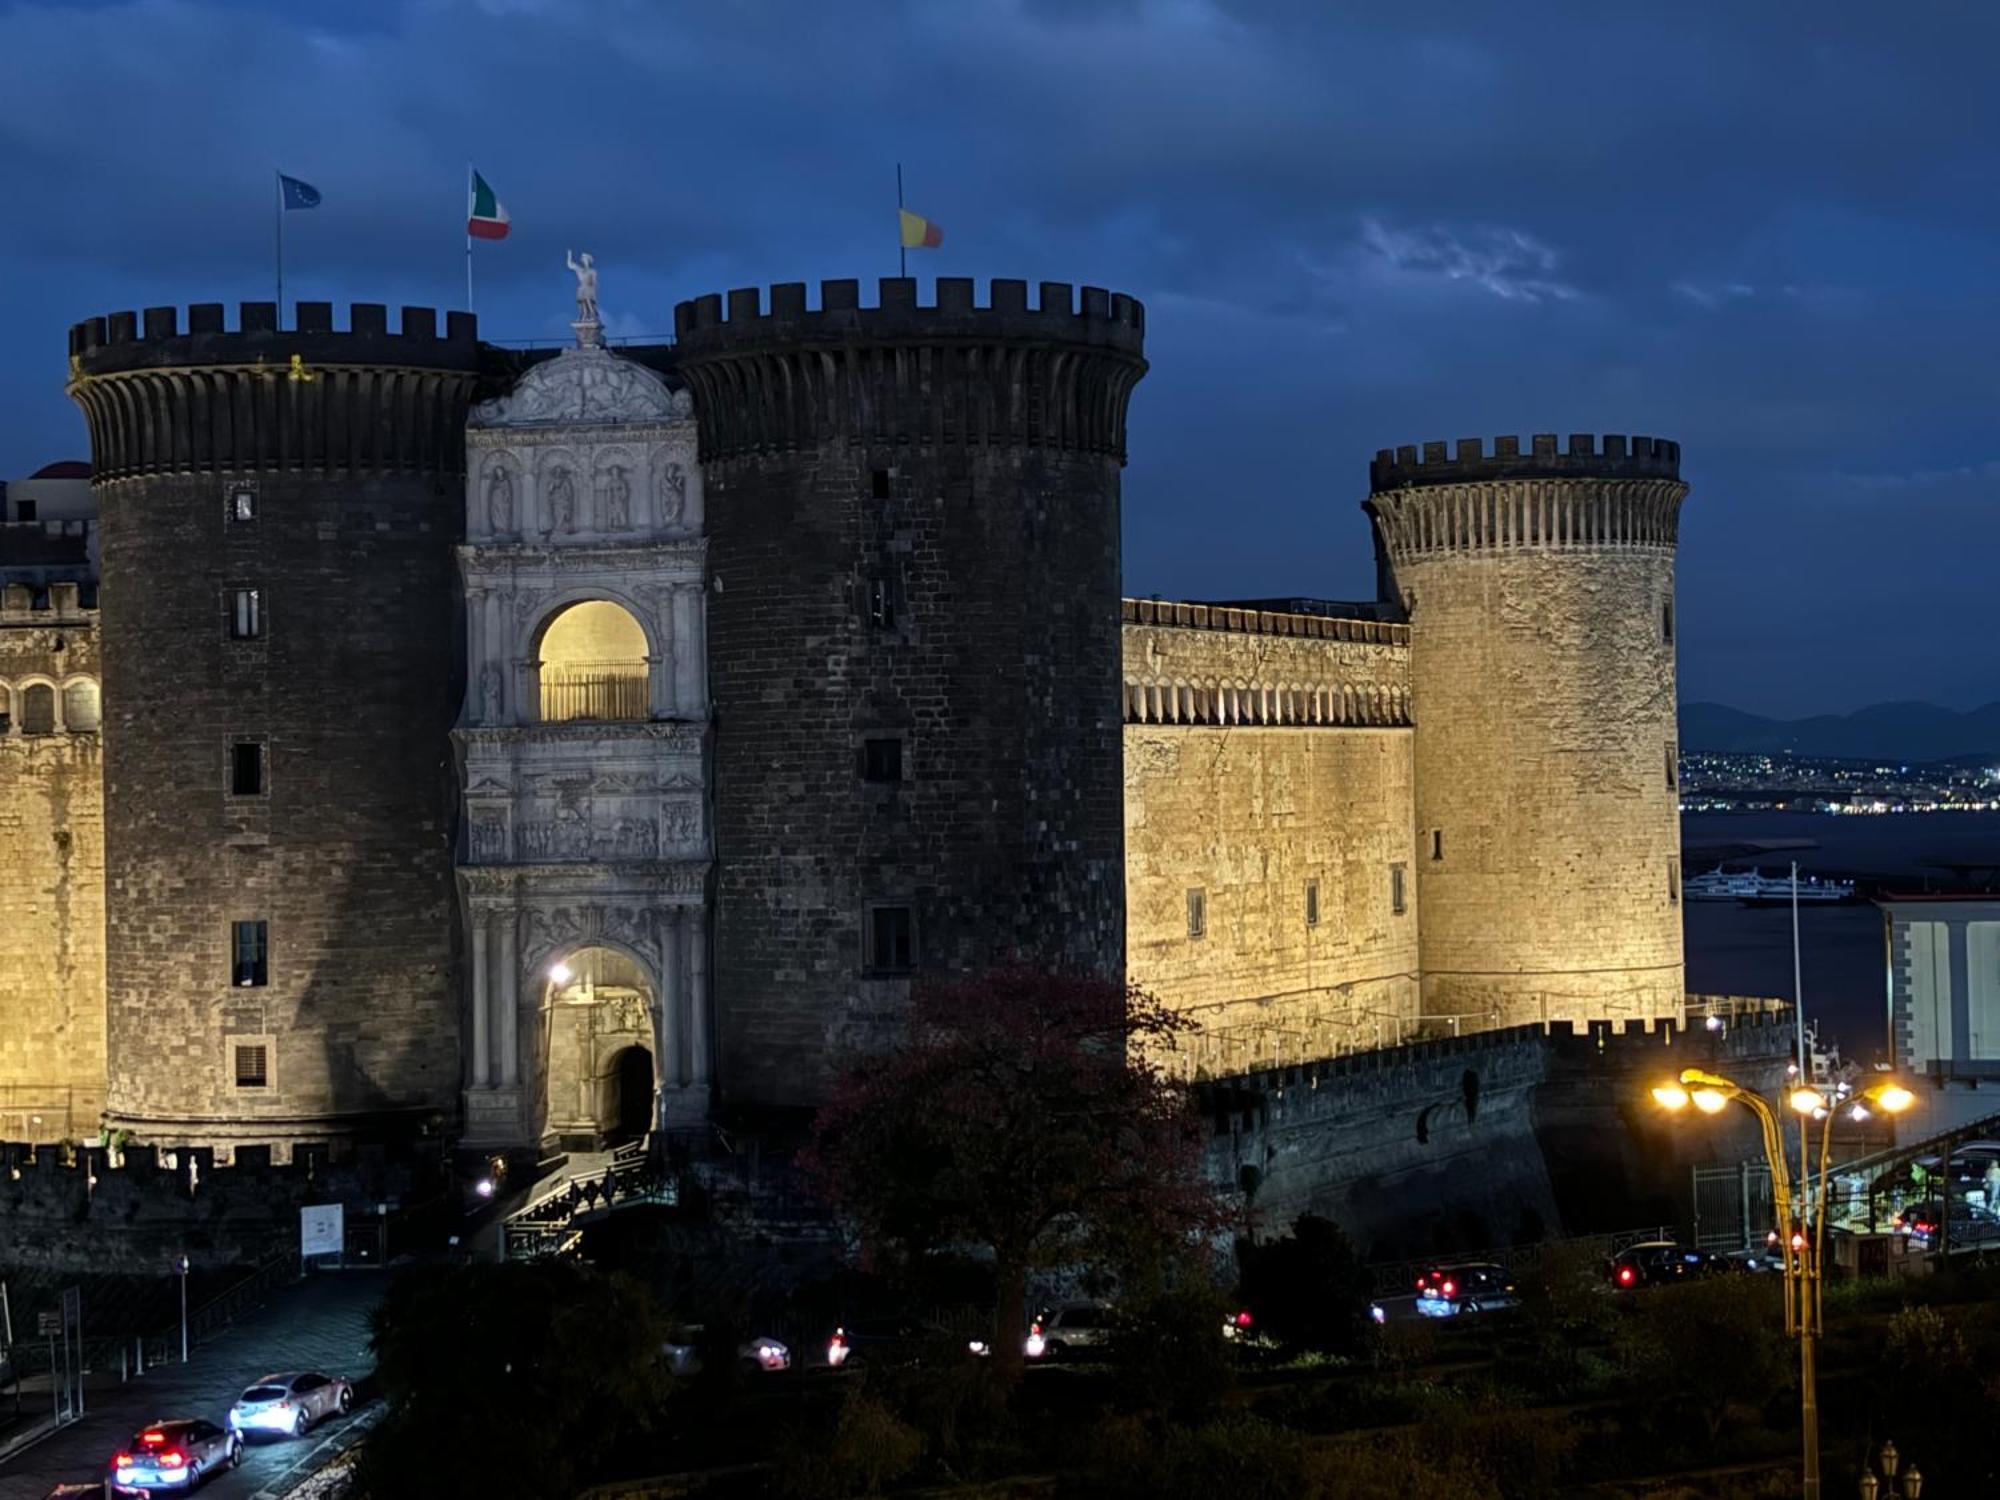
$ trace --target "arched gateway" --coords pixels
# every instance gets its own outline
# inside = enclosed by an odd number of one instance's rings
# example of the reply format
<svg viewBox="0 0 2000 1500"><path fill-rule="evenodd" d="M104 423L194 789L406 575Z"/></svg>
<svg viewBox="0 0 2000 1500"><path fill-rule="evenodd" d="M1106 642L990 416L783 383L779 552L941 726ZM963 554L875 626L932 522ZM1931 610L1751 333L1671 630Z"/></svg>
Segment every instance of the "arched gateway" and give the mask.
<svg viewBox="0 0 2000 1500"><path fill-rule="evenodd" d="M467 602L468 696L455 733L462 767L463 813L459 867L470 945L465 1142L488 1147L595 1146L651 1128L699 1128L706 1123L710 1074L706 881L711 848L703 777L709 708L705 665L702 494L690 401L649 370L598 346L594 325L579 326L579 345L530 368L507 395L474 408L467 432L467 544L459 550Z"/></svg>

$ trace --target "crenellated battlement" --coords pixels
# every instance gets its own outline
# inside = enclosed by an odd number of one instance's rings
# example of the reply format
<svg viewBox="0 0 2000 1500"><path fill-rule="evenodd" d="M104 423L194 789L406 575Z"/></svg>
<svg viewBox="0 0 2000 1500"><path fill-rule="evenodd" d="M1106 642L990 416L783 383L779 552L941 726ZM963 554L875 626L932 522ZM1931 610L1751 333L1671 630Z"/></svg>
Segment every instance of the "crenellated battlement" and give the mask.
<svg viewBox="0 0 2000 1500"><path fill-rule="evenodd" d="M354 303L345 329L338 329L332 303L300 302L295 328L282 328L276 303L241 303L235 328L228 328L222 304L161 307L88 319L70 329L70 395L83 409L92 434L94 480L101 483L143 476L199 473L352 472L452 475L462 470L464 412L482 364L476 321L470 313L448 312L441 336L435 309L405 306L393 333L384 304Z"/></svg>
<svg viewBox="0 0 2000 1500"><path fill-rule="evenodd" d="M1148 599L1125 598L1120 602L1122 623L1408 646L1410 628L1405 624L1366 619L1274 612L1255 609Z"/></svg>
<svg viewBox="0 0 2000 1500"><path fill-rule="evenodd" d="M294 327L281 328L281 310L275 302L239 303L234 328L228 325L224 303L191 304L184 319L179 308L170 306L118 312L81 321L70 328L69 348L75 376L91 376L151 367L282 363L289 368L291 355L296 353L308 364L348 364L461 369L477 368L477 319L471 312L446 311L442 336L436 308L401 307L399 328L392 333L386 304L352 303L345 328L337 327L333 303L298 302Z"/></svg>
<svg viewBox="0 0 2000 1500"><path fill-rule="evenodd" d="M971 278L939 278L935 305L920 305L914 278L884 278L875 307L862 307L856 280L822 282L819 307L810 307L803 282L772 286L768 302L757 287L699 298L676 307L677 366L695 392L703 459L721 461L809 449L831 440L876 446L914 444L947 448L1034 448L1123 457L1129 393L1145 372L1143 308L1136 300L1098 288L1043 282L1031 307L1025 281L994 280L987 305L978 306Z"/></svg>
<svg viewBox="0 0 2000 1500"><path fill-rule="evenodd" d="M1489 455L1481 438L1461 438L1451 446L1441 441L1379 449L1370 467L1371 492L1377 493L1413 486L1531 478L1632 478L1678 480L1680 451L1677 442L1645 436L1605 435L1600 442L1595 434L1570 434L1566 449L1559 448L1557 434L1534 434L1525 453L1517 436L1496 436Z"/></svg>
<svg viewBox="0 0 2000 1500"><path fill-rule="evenodd" d="M934 303L921 303L917 278L880 278L876 305L863 307L858 279L822 280L817 307L809 304L806 282L772 285L767 302L760 287L737 289L681 302L675 309L675 334L682 347L706 348L721 340L736 348L756 338L786 343L926 340L940 338L1033 338L1100 344L1136 355L1143 349L1144 306L1134 298L1100 288L1060 282L1039 282L1032 305L1026 280L996 278L990 282L987 301L980 303L973 278L938 278Z"/></svg>

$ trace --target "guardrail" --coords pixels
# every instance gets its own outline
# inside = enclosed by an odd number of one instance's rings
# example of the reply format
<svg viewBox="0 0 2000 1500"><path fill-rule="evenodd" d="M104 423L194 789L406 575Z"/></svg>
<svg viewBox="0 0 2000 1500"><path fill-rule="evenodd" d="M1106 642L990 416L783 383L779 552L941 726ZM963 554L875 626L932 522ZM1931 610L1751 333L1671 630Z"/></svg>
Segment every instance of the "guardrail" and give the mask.
<svg viewBox="0 0 2000 1500"><path fill-rule="evenodd" d="M1412 1290L1417 1280L1442 1266L1464 1264L1496 1264L1515 1277L1539 1269L1552 1250L1579 1251L1607 1260L1629 1246L1653 1240L1675 1240L1677 1236L1673 1226L1659 1225L1607 1233L1550 1240L1522 1246L1437 1253L1426 1257L1376 1263L1369 1266L1377 1297Z"/></svg>
<svg viewBox="0 0 2000 1500"><path fill-rule="evenodd" d="M644 1140L619 1148L606 1166L566 1175L552 1186L552 1190L507 1217L501 1224L500 1244L502 1259L528 1259L572 1253L581 1239L580 1225L610 1212L643 1204L671 1206L679 1202L679 1176L653 1165Z"/></svg>

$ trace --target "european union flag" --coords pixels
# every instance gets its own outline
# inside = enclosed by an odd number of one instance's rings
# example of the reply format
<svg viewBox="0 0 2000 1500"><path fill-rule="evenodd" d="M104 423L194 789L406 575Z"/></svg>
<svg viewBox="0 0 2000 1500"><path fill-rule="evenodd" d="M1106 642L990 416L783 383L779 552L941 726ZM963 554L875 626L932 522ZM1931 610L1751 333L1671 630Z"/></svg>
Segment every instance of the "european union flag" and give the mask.
<svg viewBox="0 0 2000 1500"><path fill-rule="evenodd" d="M317 208L321 202L321 195L318 189L303 181L280 173L279 177L284 208L288 210Z"/></svg>

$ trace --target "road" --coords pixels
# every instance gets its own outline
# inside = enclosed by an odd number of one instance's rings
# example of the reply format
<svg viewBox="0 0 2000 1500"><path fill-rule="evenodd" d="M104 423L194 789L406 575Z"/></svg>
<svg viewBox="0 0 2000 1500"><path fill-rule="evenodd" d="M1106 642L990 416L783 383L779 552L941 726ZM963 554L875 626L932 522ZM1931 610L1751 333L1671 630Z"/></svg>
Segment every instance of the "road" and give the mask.
<svg viewBox="0 0 2000 1500"><path fill-rule="evenodd" d="M353 1416L325 1421L302 1440L257 1440L247 1445L241 1468L212 1478L200 1492L207 1500L248 1499L329 1460L345 1430L381 1409L363 1407L371 1392L361 1381L374 1367L368 1348L368 1316L387 1284L381 1271L322 1274L277 1292L268 1303L222 1334L195 1349L189 1363L160 1366L127 1383L92 1388L87 1395L85 1416L0 1466L0 1500L42 1500L59 1482L89 1482L104 1477L109 1458L149 1421L202 1416L221 1424L238 1394L261 1375L280 1370L315 1369L354 1380L360 1387Z"/></svg>

